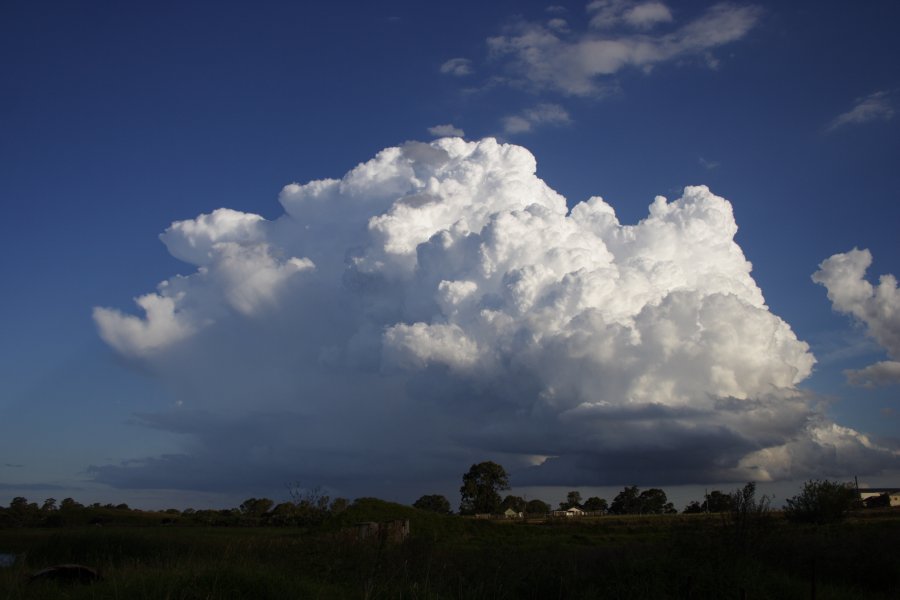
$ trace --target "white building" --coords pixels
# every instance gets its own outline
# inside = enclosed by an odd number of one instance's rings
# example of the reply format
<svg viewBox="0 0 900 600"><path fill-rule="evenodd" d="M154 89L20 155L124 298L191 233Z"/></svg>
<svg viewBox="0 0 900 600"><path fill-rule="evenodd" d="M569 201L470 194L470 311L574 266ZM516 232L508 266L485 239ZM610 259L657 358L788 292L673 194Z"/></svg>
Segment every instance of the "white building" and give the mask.
<svg viewBox="0 0 900 600"><path fill-rule="evenodd" d="M900 506L900 488L861 488L859 491L861 500L865 502L867 499L887 495L889 496L889 504L891 507Z"/></svg>
<svg viewBox="0 0 900 600"><path fill-rule="evenodd" d="M582 509L575 507L567 509L554 511L550 514L555 517L576 517L585 515Z"/></svg>

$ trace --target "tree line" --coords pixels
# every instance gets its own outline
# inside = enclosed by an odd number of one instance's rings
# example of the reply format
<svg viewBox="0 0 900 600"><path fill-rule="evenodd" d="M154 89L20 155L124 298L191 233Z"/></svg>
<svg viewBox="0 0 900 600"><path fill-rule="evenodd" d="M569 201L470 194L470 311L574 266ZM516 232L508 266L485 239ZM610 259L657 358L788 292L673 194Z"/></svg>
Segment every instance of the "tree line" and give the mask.
<svg viewBox="0 0 900 600"><path fill-rule="evenodd" d="M501 497L500 492L510 489L509 475L502 466L491 461L472 465L464 476L461 490L460 515L474 515L478 514L501 515L510 510L518 514L541 516L553 512L550 504L538 499L529 500L512 494ZM788 521L800 523L825 523L838 521L846 517L851 510L885 505L884 500L861 503L858 492L852 484L825 480L809 480L799 494L787 500L783 512ZM626 486L609 503L604 498L590 497L583 501L580 491L569 491L565 500L559 504L558 510L563 511L573 508L596 514L626 515L643 514L674 514L678 512L663 490L659 488L640 489L636 486ZM751 482L730 493L714 490L706 494L703 500L693 500L681 511L685 514L708 513L731 513L740 518L750 512L763 513L768 512L771 499L765 496L757 498L755 482ZM450 503L443 495L432 494L420 497L413 506L417 508L443 514L452 514Z"/></svg>
<svg viewBox="0 0 900 600"><path fill-rule="evenodd" d="M144 511L132 509L126 504L92 504L85 506L69 497L60 502L49 497L40 504L15 496L7 508L0 507L0 526L56 526L113 523L150 524L191 523L203 525L272 526L314 526L339 515L353 504L346 498L331 498L318 488L306 492L298 486L288 486L291 500L277 504L269 498L249 498L235 508L221 509ZM540 516L551 514L553 507L542 500L500 493L510 489L509 475L501 465L488 461L472 465L461 479L459 515L501 515L510 510L516 514ZM783 512L788 520L800 523L827 523L842 520L851 510L862 507L856 489L849 484L825 480L813 480L806 483L799 494L787 500ZM557 510L579 509L593 514L628 515L674 514L678 512L660 487L641 490L636 486L626 486L610 501L595 496L582 499L580 491L570 490ZM686 514L699 513L726 513L741 518L750 518L750 513L768 513L770 498L756 498L755 483L750 483L730 493L714 490L700 500L691 501L682 512ZM444 495L430 494L419 498L413 505L417 509L445 515L454 514L449 500ZM869 502L873 507L885 503Z"/></svg>

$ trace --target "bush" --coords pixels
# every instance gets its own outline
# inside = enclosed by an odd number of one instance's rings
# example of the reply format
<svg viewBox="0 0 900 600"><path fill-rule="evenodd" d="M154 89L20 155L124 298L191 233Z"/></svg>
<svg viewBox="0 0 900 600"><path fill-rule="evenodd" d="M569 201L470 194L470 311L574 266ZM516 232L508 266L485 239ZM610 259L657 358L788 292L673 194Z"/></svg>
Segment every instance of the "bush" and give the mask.
<svg viewBox="0 0 900 600"><path fill-rule="evenodd" d="M787 500L784 512L786 518L791 522L802 523L826 524L843 520L853 508L857 500L856 490L849 484L825 480L810 480L805 483L801 493Z"/></svg>
<svg viewBox="0 0 900 600"><path fill-rule="evenodd" d="M419 498L413 505L413 507L423 510L434 512L439 514L448 515L452 513L451 507L449 501L442 495L434 494L432 495L425 495Z"/></svg>
<svg viewBox="0 0 900 600"><path fill-rule="evenodd" d="M767 496L756 497L756 482L749 482L742 488L734 491L730 496L730 511L721 514L725 515L725 524L730 533L732 541L738 549L745 552L755 549L764 535L768 533L771 526L770 509L771 499Z"/></svg>

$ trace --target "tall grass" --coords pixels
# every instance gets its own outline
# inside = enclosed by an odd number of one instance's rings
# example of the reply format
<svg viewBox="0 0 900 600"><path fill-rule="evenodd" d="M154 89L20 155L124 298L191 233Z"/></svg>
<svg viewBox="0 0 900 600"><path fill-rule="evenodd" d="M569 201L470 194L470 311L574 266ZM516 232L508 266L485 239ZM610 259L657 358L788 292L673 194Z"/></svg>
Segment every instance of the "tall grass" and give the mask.
<svg viewBox="0 0 900 600"><path fill-rule="evenodd" d="M795 526L777 517L768 521L766 535L754 538L752 546L738 551L721 519L707 515L622 517L528 523L479 521L436 515L377 501L360 503L337 520L317 528L93 527L0 530L0 550L21 556L12 568L0 569L0 599L43 598L201 599L216 598L504 599L591 598L808 598L814 582L818 598L900 598L900 562L893 551L900 536L900 514L887 512L880 518L855 519L829 527ZM412 537L400 544L353 540L339 531L357 521L379 521L408 517L412 522ZM27 582L27 574L51 564L76 562L101 569L104 581L88 586Z"/></svg>

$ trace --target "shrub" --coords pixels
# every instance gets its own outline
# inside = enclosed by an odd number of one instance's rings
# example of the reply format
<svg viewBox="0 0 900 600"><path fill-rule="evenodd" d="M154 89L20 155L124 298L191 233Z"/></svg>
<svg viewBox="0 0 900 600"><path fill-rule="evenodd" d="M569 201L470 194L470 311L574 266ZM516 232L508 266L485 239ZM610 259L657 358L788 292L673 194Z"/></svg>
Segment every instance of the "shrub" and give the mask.
<svg viewBox="0 0 900 600"><path fill-rule="evenodd" d="M734 491L730 496L730 511L721 514L725 515L725 524L730 533L733 542L737 548L743 551L753 550L759 543L762 536L767 533L771 526L770 509L771 499L767 496L756 497L756 482L749 482L742 488Z"/></svg>
<svg viewBox="0 0 900 600"><path fill-rule="evenodd" d="M854 506L858 498L855 489L849 484L826 480L810 480L805 483L801 493L787 500L784 512L786 518L791 522L802 523L826 524L843 520Z"/></svg>
<svg viewBox="0 0 900 600"><path fill-rule="evenodd" d="M419 509L446 515L452 513L451 507L449 502L445 496L436 494L431 495L425 495L419 498L412 506Z"/></svg>

